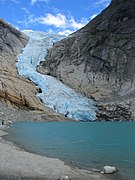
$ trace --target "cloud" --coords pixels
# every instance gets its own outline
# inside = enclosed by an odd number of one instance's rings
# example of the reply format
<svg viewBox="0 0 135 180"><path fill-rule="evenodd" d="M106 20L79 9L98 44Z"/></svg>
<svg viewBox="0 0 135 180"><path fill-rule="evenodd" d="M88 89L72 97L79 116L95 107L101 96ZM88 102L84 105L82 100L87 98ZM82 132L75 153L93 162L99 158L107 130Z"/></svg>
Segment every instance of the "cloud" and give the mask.
<svg viewBox="0 0 135 180"><path fill-rule="evenodd" d="M48 13L43 16L37 17L29 13L25 7L21 9L24 11L26 11L26 19L16 22L19 24L23 24L24 27L24 24L26 28L31 28L31 26L36 25L44 25L47 32L49 28L49 31L53 30L52 31L54 32L63 35L68 35L81 28L87 24L88 22L87 18L81 18L78 22L78 20L76 21L73 16L70 15L66 17L64 14L58 13L54 14Z"/></svg>
<svg viewBox="0 0 135 180"><path fill-rule="evenodd" d="M49 2L51 0L31 0L31 4L33 5L37 2Z"/></svg>
<svg viewBox="0 0 135 180"><path fill-rule="evenodd" d="M95 18L98 14L93 14L90 18L91 20Z"/></svg>
<svg viewBox="0 0 135 180"><path fill-rule="evenodd" d="M74 29L79 29L83 27L84 25L85 24L81 22L83 21L79 22L76 22L74 18L72 16L71 19L69 21L69 26L73 28Z"/></svg>
<svg viewBox="0 0 135 180"><path fill-rule="evenodd" d="M62 26L65 27L66 26L66 22L67 20L65 16L65 15L59 13L55 15L53 15L49 13L43 17L36 18L36 21L39 21L37 22L45 25L49 25L57 27L57 28Z"/></svg>
<svg viewBox="0 0 135 180"><path fill-rule="evenodd" d="M71 16L67 17L64 14L58 13L54 15L49 13L44 16L36 18L35 21L40 24L42 24L48 26L53 26L53 27L58 29L56 30L58 34L62 35L66 35L66 36L81 28L88 23L88 22L87 18L83 18L79 21L76 21L73 16L69 15Z"/></svg>
<svg viewBox="0 0 135 180"><path fill-rule="evenodd" d="M51 33L56 33L63 36L68 36L68 35L73 33L75 31L68 30L68 29L60 31L57 31L57 32L51 29L50 29L46 32Z"/></svg>
<svg viewBox="0 0 135 180"><path fill-rule="evenodd" d="M81 28L89 21L85 18L83 18L78 22L76 21L73 16L67 17L63 14L59 13L58 13L55 15L49 13L44 16L36 18L35 21L44 25L51 26L55 26L53 27L64 29L69 28L73 28L71 29L76 30Z"/></svg>
<svg viewBox="0 0 135 180"><path fill-rule="evenodd" d="M25 13L26 14L30 14L30 12L26 7L22 7L22 9Z"/></svg>
<svg viewBox="0 0 135 180"><path fill-rule="evenodd" d="M99 6L103 5L102 6L106 7L110 4L111 0L99 0L95 2L95 5Z"/></svg>
<svg viewBox="0 0 135 180"><path fill-rule="evenodd" d="M24 24L22 25L26 27L25 28L31 27L29 26L32 25L36 25L36 21L35 20L34 15L30 14L26 19L17 21L18 24Z"/></svg>
<svg viewBox="0 0 135 180"><path fill-rule="evenodd" d="M59 36L60 35L68 36L68 35L73 33L75 31L67 30L69 29L62 31L58 32Z"/></svg>

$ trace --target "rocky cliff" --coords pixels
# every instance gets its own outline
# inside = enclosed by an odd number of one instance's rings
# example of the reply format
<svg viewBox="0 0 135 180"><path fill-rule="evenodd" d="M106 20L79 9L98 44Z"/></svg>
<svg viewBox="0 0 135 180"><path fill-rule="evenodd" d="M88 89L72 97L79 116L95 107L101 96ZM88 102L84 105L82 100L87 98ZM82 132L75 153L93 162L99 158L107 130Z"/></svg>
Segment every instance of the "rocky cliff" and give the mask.
<svg viewBox="0 0 135 180"><path fill-rule="evenodd" d="M135 12L135 0L112 0L111 4L94 19L83 28L68 37L57 43L53 47L48 53L45 61L41 63L38 69L41 73L50 74L58 78L65 84L88 97L91 97L97 101L97 105L99 109L97 116L98 119L107 120L127 120L135 118Z"/></svg>
<svg viewBox="0 0 135 180"><path fill-rule="evenodd" d="M66 120L66 118L59 114L54 112L50 109L42 104L36 96L39 90L36 87L32 82L23 77L19 76L16 67L17 55L21 52L23 47L27 44L28 40L28 37L1 19L0 20L0 121L1 119L10 120L43 120ZM43 112L31 111L26 111L29 110L40 110ZM18 110L17 110L19 107L20 111L20 114ZM25 108L25 112L21 110ZM16 110L13 108L17 108ZM4 105L6 104L7 106Z"/></svg>

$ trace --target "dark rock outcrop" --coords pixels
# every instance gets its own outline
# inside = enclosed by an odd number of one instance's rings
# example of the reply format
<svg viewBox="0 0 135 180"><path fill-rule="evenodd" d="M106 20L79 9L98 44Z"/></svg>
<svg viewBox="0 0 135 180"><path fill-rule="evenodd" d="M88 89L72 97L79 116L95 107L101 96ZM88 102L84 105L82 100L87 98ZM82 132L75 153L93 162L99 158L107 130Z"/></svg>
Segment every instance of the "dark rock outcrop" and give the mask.
<svg viewBox="0 0 135 180"><path fill-rule="evenodd" d="M55 44L51 50L47 53L46 61L41 64L42 69L41 73L48 73L55 76L59 79L65 84L88 97L93 97L98 103L100 107L100 117L102 117L102 113L106 112L106 119L133 119L135 116L134 112L135 84L135 12L135 0L112 0L111 4L94 19L83 28L64 39L58 43ZM109 114L110 108L113 110Z"/></svg>

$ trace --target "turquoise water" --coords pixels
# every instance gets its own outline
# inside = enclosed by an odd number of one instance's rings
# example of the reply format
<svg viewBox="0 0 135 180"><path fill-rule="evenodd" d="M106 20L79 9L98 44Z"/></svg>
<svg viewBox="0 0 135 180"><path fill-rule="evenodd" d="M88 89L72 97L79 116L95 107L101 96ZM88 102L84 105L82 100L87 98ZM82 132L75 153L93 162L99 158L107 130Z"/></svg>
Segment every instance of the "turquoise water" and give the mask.
<svg viewBox="0 0 135 180"><path fill-rule="evenodd" d="M125 180L135 180L135 123L133 122L126 123L122 122L112 123L101 122L86 123L68 122L66 123L58 122L36 123L20 122L14 124L9 130L9 134L7 138L12 141L20 145L27 150L41 155L58 158L67 162L71 162L83 166L97 168L101 168L105 165L112 165L117 167Z"/></svg>

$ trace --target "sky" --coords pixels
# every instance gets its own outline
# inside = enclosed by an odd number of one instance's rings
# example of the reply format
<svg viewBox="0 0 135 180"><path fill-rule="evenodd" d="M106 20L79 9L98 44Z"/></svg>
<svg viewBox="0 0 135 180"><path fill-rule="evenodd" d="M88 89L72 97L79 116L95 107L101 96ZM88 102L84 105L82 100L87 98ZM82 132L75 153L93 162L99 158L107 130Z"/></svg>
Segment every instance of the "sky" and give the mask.
<svg viewBox="0 0 135 180"><path fill-rule="evenodd" d="M57 33L63 35L67 35L81 28L85 25L96 16L104 9L110 4L111 0L0 0L0 17L20 30L35 30L47 32L52 32Z"/></svg>

